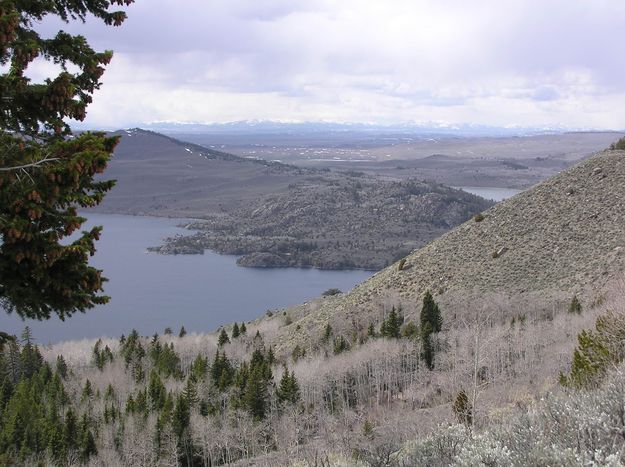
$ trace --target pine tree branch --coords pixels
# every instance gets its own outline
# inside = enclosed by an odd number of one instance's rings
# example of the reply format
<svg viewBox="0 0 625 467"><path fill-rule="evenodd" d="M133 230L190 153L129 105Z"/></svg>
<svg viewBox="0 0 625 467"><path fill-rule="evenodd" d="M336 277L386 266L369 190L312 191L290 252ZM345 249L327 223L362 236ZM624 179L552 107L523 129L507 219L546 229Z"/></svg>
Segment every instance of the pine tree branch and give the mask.
<svg viewBox="0 0 625 467"><path fill-rule="evenodd" d="M46 156L46 157L38 161L18 166L6 167L0 167L0 172L5 172L23 170L30 168L35 168L40 166L46 163L54 162L60 160L57 158L52 158Z"/></svg>

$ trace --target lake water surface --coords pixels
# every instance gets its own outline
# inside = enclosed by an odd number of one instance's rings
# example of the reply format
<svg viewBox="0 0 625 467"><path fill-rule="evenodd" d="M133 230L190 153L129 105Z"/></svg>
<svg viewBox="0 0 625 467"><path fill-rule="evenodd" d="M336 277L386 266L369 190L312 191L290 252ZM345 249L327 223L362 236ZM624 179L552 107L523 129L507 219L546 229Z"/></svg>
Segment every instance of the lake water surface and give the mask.
<svg viewBox="0 0 625 467"><path fill-rule="evenodd" d="M371 276L372 272L362 271L324 271L313 269L255 269L238 267L235 263L236 257L207 252L203 255L184 255L172 256L146 252L146 247L160 245L162 238L188 232L177 227L181 221L173 219L97 214L82 214L89 219L85 226L104 225L102 238L97 244L98 250L91 263L102 270L109 281L105 285L105 292L112 297L110 303L75 315L63 322L56 318L43 322L29 320L23 321L14 315L8 315L0 310L0 330L18 335L26 324L30 326L38 343L103 336L118 337L134 328L144 335L150 335L170 326L176 333L182 324L189 332L211 331L223 324L257 318L267 310L297 304L319 296L323 291L334 287L346 291Z"/></svg>
<svg viewBox="0 0 625 467"><path fill-rule="evenodd" d="M453 187L470 193L484 198L498 202L511 197L522 191L523 190L508 188L486 187Z"/></svg>

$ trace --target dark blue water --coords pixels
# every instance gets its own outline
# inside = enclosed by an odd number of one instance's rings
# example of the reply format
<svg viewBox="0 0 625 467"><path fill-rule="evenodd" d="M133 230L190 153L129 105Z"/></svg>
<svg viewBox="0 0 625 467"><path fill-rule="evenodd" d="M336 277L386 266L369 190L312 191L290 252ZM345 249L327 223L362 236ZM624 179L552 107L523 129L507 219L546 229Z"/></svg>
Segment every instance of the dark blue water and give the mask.
<svg viewBox="0 0 625 467"><path fill-rule="evenodd" d="M24 321L14 315L8 315L0 310L0 330L18 335L26 324L30 326L38 343L103 336L116 337L134 328L145 335L161 332L168 326L177 331L183 324L188 332L211 331L223 324L257 318L267 310L296 304L319 296L323 291L334 287L347 291L373 274L365 271L323 271L312 269L254 269L237 267L235 263L236 257L207 252L203 255L187 255L169 256L146 252L146 247L159 245L163 238L188 231L176 227L180 220L116 215L88 214L89 221L85 226L104 225L104 230L96 254L92 259L92 264L101 269L109 280L105 285L105 292L112 297L110 303L71 317L64 322L56 318L43 322L29 320Z"/></svg>

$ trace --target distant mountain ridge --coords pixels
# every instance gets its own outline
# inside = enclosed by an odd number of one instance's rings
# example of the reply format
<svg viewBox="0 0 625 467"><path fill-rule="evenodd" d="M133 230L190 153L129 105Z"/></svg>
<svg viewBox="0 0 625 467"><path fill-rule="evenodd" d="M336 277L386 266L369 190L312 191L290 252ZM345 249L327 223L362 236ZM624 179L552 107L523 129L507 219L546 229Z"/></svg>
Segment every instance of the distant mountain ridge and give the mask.
<svg viewBox="0 0 625 467"><path fill-rule="evenodd" d="M238 133L249 134L282 133L305 134L343 132L382 133L383 134L406 134L427 136L434 135L463 136L520 136L564 133L574 131L595 131L590 128L569 128L557 126L539 127L529 127L515 126L501 127L486 125L461 123L457 124L442 122L411 122L388 124L354 122L346 123L316 121L302 122L286 122L267 120L244 120L222 123L160 122L141 123L141 127L161 132L173 134L180 133L234 134Z"/></svg>

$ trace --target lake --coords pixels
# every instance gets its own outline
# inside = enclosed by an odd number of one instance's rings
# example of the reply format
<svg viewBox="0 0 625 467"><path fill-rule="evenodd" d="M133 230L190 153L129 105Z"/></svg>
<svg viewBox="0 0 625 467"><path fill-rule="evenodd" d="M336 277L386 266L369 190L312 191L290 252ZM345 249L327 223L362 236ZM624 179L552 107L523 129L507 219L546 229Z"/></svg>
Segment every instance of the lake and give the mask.
<svg viewBox="0 0 625 467"><path fill-rule="evenodd" d="M146 247L159 245L164 237L190 233L176 226L184 221L176 219L83 213L89 219L84 228L103 224L104 230L91 263L102 270L109 281L105 285L105 293L111 296L110 303L75 315L63 322L56 318L41 322L21 319L0 311L0 330L19 335L26 324L32 328L35 339L40 343L52 343L64 340L105 336L118 337L134 328L144 335L162 333L165 327L171 327L176 333L183 324L188 332L207 332L230 322L256 319L268 310L297 304L319 296L328 288L338 288L345 292L372 275L371 271L325 271L313 269L255 269L238 267L235 263L236 257L207 252L203 255L163 255L147 252Z"/></svg>
<svg viewBox="0 0 625 467"><path fill-rule="evenodd" d="M493 201L498 202L511 197L524 190L507 188L487 187L453 187L467 192Z"/></svg>

